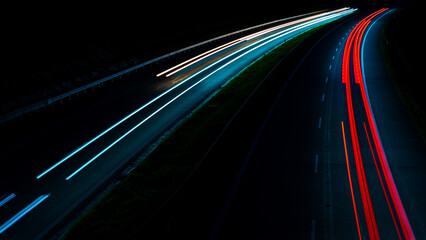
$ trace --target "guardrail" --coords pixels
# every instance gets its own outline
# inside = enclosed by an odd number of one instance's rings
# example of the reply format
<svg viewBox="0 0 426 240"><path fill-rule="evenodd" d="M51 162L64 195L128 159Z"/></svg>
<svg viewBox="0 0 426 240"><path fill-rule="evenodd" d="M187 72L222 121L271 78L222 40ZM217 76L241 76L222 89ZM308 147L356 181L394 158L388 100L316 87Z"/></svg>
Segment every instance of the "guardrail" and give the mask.
<svg viewBox="0 0 426 240"><path fill-rule="evenodd" d="M262 24L240 30L230 33L195 44L161 56L142 63L126 69L106 77L100 79L86 85L67 92L59 95L55 97L50 98L34 103L11 112L4 115L0 116L0 123L4 123L11 120L21 116L27 113L46 107L51 104L55 102L60 101L66 98L91 88L97 85L99 85L116 78L137 70L146 66L162 60L167 59L175 55L186 52L201 46L210 44L217 41L238 35L239 35L258 29L264 28L268 26L277 25L282 22L284 22L293 19L315 14L326 10L321 10L313 12L299 15L277 20Z"/></svg>

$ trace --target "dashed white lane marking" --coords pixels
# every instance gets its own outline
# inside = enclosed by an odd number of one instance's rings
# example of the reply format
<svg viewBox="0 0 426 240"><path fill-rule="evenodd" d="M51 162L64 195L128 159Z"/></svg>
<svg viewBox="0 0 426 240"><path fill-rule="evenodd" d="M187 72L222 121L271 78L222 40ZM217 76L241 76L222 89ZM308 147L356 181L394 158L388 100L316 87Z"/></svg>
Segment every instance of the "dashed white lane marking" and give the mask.
<svg viewBox="0 0 426 240"><path fill-rule="evenodd" d="M314 173L318 173L318 154L316 154L315 157L314 172Z"/></svg>

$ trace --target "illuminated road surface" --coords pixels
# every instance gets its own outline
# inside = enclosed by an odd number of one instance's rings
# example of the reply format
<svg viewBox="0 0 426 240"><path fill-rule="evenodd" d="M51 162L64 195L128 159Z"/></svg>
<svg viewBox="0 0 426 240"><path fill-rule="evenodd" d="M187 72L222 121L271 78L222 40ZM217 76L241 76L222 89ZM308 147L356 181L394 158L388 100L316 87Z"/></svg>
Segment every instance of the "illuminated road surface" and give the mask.
<svg viewBox="0 0 426 240"><path fill-rule="evenodd" d="M363 238L360 228L361 223L360 219L366 220L364 226L368 231L368 235L370 239L380 239L380 235L385 236L389 239L391 229L387 228L383 229L379 228L384 225L385 218L377 218L375 212L377 208L387 206L394 226L395 236L406 239L414 239L414 235L396 186L382 145L372 110L365 83L364 73L362 69L361 52L364 35L366 31L375 19L386 13L387 9L380 9L360 21L351 32L346 42L343 58L342 77L342 81L346 86L346 98L348 109L349 127L359 189L362 204L358 204L358 210L356 206L355 196L352 196L353 200L355 215L363 209L363 218L356 217L359 239ZM377 172L377 177L380 183L381 189L374 189L374 191L378 191L382 190L385 200L380 203L374 203L369 194L373 189L369 186L364 165L372 165L373 162ZM362 141L367 142L370 149L370 154L365 151L361 151L360 146ZM355 106L364 107L365 112L358 110L358 113L362 116L355 116ZM361 94L362 102L352 97L352 94ZM342 119L342 135L345 135L344 121ZM349 179L353 177L348 169ZM352 79L350 72L351 66L352 64ZM347 157L347 166L349 166L349 158ZM370 178L370 181L378 181L374 180ZM352 187L351 192L354 192ZM345 151L347 154L347 147Z"/></svg>
<svg viewBox="0 0 426 240"><path fill-rule="evenodd" d="M7 173L1 177L0 190L0 239L36 239L42 237L95 191L112 175L145 147L195 107L204 99L251 63L286 40L315 27L340 18L353 12L355 10L346 8L320 14L291 22L244 37L189 60L172 69L165 67L166 73L159 72L150 77L154 83L148 91L143 84L130 90L125 94L112 96L104 103L100 103L60 123L51 129L2 153L2 161L16 162Z"/></svg>
<svg viewBox="0 0 426 240"><path fill-rule="evenodd" d="M424 186L426 173L424 144L415 129L411 128L412 122L404 118L403 106L395 104L400 100L389 79L381 57L380 36L385 20L393 10L381 9L376 12L363 13L330 31L313 49L285 85L262 131L253 151L249 157L250 161L239 186L235 192L224 220L219 219L216 225L222 226L213 234L221 238L242 238L325 239L425 239L426 208L424 204L426 193Z"/></svg>

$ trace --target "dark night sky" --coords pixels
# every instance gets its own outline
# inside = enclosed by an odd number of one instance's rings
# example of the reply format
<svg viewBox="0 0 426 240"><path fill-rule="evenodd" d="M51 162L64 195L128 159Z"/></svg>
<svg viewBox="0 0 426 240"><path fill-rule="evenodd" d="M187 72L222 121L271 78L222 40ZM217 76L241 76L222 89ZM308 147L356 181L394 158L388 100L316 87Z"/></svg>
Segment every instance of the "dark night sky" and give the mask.
<svg viewBox="0 0 426 240"><path fill-rule="evenodd" d="M361 1L351 0L340 1L336 0L316 1L309 1L314 3L307 4L303 1L280 1L265 0L251 3L243 2L215 1L184 2L178 1L170 3L166 1L155 1L149 2L145 1L121 2L117 3L105 1L100 4L90 4L73 1L67 2L59 1L42 5L37 1L29 4L17 4L8 8L1 9L8 14L2 16L2 29L6 34L2 34L10 44L29 44L33 43L45 45L67 43L74 41L82 42L91 41L105 41L122 37L142 37L158 31L175 30L184 26L191 26L191 30L206 27L211 28L217 22L221 23L225 21L232 22L261 22L313 10L343 6L358 6L373 2L365 0Z"/></svg>
<svg viewBox="0 0 426 240"><path fill-rule="evenodd" d="M52 3L41 5L37 1L29 5L20 4L2 10L8 14L2 17L2 29L6 34L1 34L12 44L29 44L33 42L39 44L52 44L69 43L73 41L84 42L94 40L98 41L126 37L143 37L159 31L174 31L180 28L187 30L183 26L190 26L193 31L204 27L214 28L215 23L230 22L260 22L320 9L344 6L358 6L373 2L368 0L360 1L350 0L340 1L336 0L318 1L309 1L315 4L307 4L303 1L297 1L286 3L291 1L280 1L265 0L257 2L246 3L219 1L201 1L196 3L176 1L172 3L166 1L138 2L128 3L124 2L116 3L105 1L101 4L87 4L75 1L69 2L57 1L56 5Z"/></svg>
<svg viewBox="0 0 426 240"><path fill-rule="evenodd" d="M228 28L226 32L264 22L316 10L346 6L356 7L370 5L372 1L340 0L314 1L314 5L301 1L280 1L264 0L257 2L202 1L185 3L180 1L171 2L158 0L150 2L118 2L105 1L100 4L89 4L76 1L59 1L43 4L37 1L30 3L12 3L12 6L2 7L1 21L2 43L1 47L3 59L9 59L8 64L2 66L2 71L15 72L35 71L46 62L56 62L91 53L93 46L107 47L119 52L131 52L138 47L143 54L144 49L158 49L158 45L172 43L186 38L201 41L196 36L222 33L223 29ZM381 6L383 2L392 3L398 0L373 1Z"/></svg>

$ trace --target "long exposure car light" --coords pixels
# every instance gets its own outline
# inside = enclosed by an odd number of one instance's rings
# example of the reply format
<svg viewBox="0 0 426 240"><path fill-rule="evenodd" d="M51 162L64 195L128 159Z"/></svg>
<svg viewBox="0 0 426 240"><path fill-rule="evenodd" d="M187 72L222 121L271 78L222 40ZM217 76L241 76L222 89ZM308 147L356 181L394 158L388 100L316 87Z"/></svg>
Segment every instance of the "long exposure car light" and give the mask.
<svg viewBox="0 0 426 240"><path fill-rule="evenodd" d="M302 24L300 26L296 26L273 35L275 37L271 38L273 36L267 37L272 39L270 39L255 47L242 54L229 62L223 65L206 76L185 90L165 104L135 126L103 150L66 178L66 181L70 179L82 170L112 147L140 126L167 106L173 102L188 91L203 81L218 71L222 69L233 62L255 50L265 45L270 42L289 34L293 32L324 21L340 16L340 14L336 15L332 14L334 15L323 17L319 19L313 20L311 22ZM244 48L247 48L257 43L254 43ZM237 54L236 53L230 54L232 55ZM243 49L238 50L242 51Z"/></svg>
<svg viewBox="0 0 426 240"><path fill-rule="evenodd" d="M336 13L325 16L318 19L312 20L287 29L281 31L277 33L271 35L251 44L244 47L220 59L197 72L172 87L139 108L116 123L95 137L78 148L37 176L37 180L41 178L54 169L60 165L95 141L122 123L159 99L172 91L196 76L209 69L217 64L254 45L263 42L262 44L238 57L237 59L265 44L277 39L290 33L309 26L334 18L352 13L355 9L349 9L343 8L347 10L342 10ZM142 121L142 123L150 118L157 113L166 106L172 102L170 101L161 107L147 118ZM209 76L214 73L221 69L229 64L228 63L208 75ZM190 87L191 88L200 82L207 78L206 77ZM126 136L135 129L132 128L129 132L125 133ZM189 88L178 95L178 96L190 89ZM171 100L175 101L176 97ZM113 146L109 145L108 149ZM103 150L102 153L103 153L107 150ZM115 141L114 144L118 142L119 141ZM234 59L230 63L236 60ZM91 163L94 160L90 160ZM122 137L119 138L121 141ZM141 123L137 125L138 127ZM332 11L334 12L338 10Z"/></svg>
<svg viewBox="0 0 426 240"><path fill-rule="evenodd" d="M245 41L248 41L262 35L264 35L282 28L297 24L299 23L306 22L313 19L317 19L323 16L330 15L336 13L345 11L349 9L348 7L343 8L328 12L314 15L314 16L307 17L289 22L257 32L222 45L213 49L198 55L177 65L166 70L156 75L158 77L163 75L167 73L166 77L168 77L208 57L218 52L235 45Z"/></svg>

